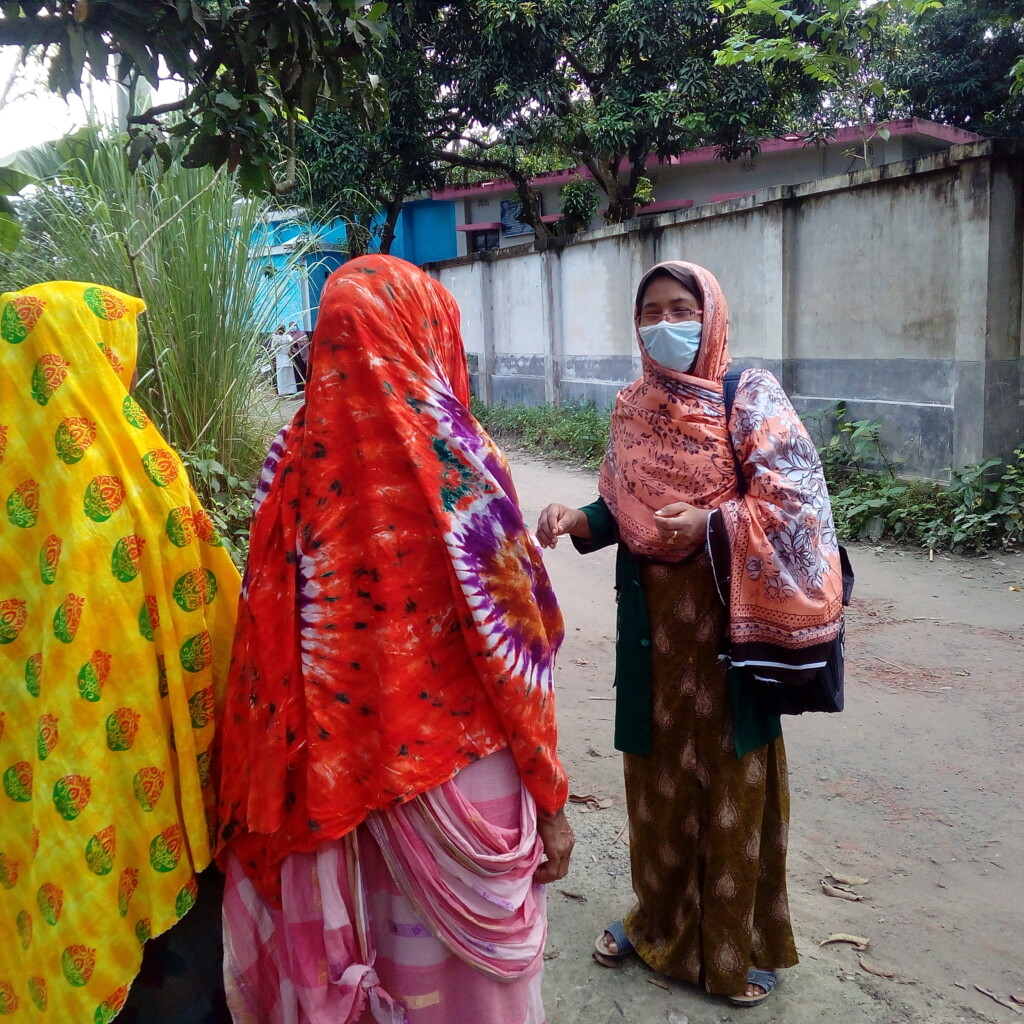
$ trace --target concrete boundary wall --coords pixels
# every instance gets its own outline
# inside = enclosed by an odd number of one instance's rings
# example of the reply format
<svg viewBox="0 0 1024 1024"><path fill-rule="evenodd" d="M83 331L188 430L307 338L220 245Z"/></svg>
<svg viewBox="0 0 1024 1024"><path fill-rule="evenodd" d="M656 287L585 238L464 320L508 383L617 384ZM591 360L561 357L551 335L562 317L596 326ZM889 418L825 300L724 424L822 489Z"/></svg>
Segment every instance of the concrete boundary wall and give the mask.
<svg viewBox="0 0 1024 1024"><path fill-rule="evenodd" d="M768 188L741 199L528 245L426 265L459 301L475 391L486 402L611 404L618 389L640 373L631 313L634 289L645 268L661 260L681 258L704 264L718 276L730 305L730 349L736 366L764 366L775 372L803 414L844 400L853 419L881 419L884 440L908 473L940 479L947 469L1010 454L1024 439L1021 330L1024 250L1024 143L987 139L926 157L798 185Z"/></svg>

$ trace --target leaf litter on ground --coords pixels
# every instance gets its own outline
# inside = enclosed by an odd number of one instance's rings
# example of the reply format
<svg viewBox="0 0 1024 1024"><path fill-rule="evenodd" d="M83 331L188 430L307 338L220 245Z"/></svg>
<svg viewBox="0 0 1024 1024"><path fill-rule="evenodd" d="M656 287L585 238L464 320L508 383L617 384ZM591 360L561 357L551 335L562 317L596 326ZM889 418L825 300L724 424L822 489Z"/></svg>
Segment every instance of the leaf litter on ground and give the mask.
<svg viewBox="0 0 1024 1024"><path fill-rule="evenodd" d="M832 885L825 879L821 879L820 883L823 892L827 895L833 897L856 902L862 901L865 897L840 886Z"/></svg>
<svg viewBox="0 0 1024 1024"><path fill-rule="evenodd" d="M1024 1014L1024 1010L1008 998L1000 996L981 986L975 984L974 987L978 992L988 997L1003 1006L1011 1010L1018 1015Z"/></svg>
<svg viewBox="0 0 1024 1024"><path fill-rule="evenodd" d="M568 800L573 803L580 804L583 811L594 810L603 810L612 806L614 802L611 798L601 798L592 794L583 795L570 793Z"/></svg>
<svg viewBox="0 0 1024 1024"><path fill-rule="evenodd" d="M870 941L867 937L863 937L845 933L833 933L827 938L819 943L819 946L824 946L829 944L844 943L852 944L856 949L861 950L866 949Z"/></svg>

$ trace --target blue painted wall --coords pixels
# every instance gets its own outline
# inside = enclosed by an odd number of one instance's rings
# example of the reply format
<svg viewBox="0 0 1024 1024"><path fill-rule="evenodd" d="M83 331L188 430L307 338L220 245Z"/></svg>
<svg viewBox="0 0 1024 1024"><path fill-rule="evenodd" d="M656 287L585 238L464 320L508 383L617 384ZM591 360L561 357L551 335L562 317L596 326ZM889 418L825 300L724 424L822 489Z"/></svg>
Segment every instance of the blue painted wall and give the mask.
<svg viewBox="0 0 1024 1024"><path fill-rule="evenodd" d="M391 251L420 266L426 263L454 258L458 255L457 245L455 205L453 201L442 202L430 200L406 202L400 222L403 229L403 251L399 254L393 247Z"/></svg>
<svg viewBox="0 0 1024 1024"><path fill-rule="evenodd" d="M310 329L315 326L322 288L326 280L347 258L343 252L346 235L344 223L338 219L325 225L288 218L263 224L253 235L253 259L258 260L262 272L259 320L261 330L270 333L280 324L296 323ZM397 225L390 253L418 265L457 256L454 202L421 201L406 202ZM270 251L305 233L316 234L320 249L297 261L291 253L274 253ZM383 213L373 223L378 227L383 219Z"/></svg>
<svg viewBox="0 0 1024 1024"><path fill-rule="evenodd" d="M311 310L311 326L315 327L323 287L330 275L347 260L347 256L344 252L336 250L322 250L307 256L306 262Z"/></svg>

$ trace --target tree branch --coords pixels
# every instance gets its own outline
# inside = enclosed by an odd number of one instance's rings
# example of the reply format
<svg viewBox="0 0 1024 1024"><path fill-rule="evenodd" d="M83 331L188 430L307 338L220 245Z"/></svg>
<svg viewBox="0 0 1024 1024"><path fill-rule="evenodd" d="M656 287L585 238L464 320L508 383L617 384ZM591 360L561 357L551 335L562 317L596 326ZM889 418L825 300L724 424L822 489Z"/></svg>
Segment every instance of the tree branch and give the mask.
<svg viewBox="0 0 1024 1024"><path fill-rule="evenodd" d="M144 111L134 115L130 115L126 120L131 124L155 124L158 118L164 114L184 109L193 104L199 93L204 90L205 86L199 85L194 88L180 100L151 107Z"/></svg>
<svg viewBox="0 0 1024 1024"><path fill-rule="evenodd" d="M38 46L48 46L58 42L67 34L64 22L52 17L26 17L12 19L4 18L0 20L0 46L16 46L27 48Z"/></svg>
<svg viewBox="0 0 1024 1024"><path fill-rule="evenodd" d="M594 84L598 79L597 73L591 71L583 64L581 59L574 54L567 48L562 48L562 54L571 68L577 73L588 89L593 89Z"/></svg>
<svg viewBox="0 0 1024 1024"><path fill-rule="evenodd" d="M458 142L464 142L476 146L485 151L489 151L502 144L502 140L496 140L492 142L487 142L475 138L463 136L455 136L449 141Z"/></svg>
<svg viewBox="0 0 1024 1024"><path fill-rule="evenodd" d="M277 196L285 195L294 190L296 183L296 170L297 166L296 149L296 119L294 113L289 111L287 122L288 130L288 139L285 178L281 181L275 181L272 188L273 194Z"/></svg>
<svg viewBox="0 0 1024 1024"><path fill-rule="evenodd" d="M511 166L501 161L479 157L472 157L446 150L440 150L435 153L437 159L459 166L479 170L493 170L502 172L507 176L511 177Z"/></svg>

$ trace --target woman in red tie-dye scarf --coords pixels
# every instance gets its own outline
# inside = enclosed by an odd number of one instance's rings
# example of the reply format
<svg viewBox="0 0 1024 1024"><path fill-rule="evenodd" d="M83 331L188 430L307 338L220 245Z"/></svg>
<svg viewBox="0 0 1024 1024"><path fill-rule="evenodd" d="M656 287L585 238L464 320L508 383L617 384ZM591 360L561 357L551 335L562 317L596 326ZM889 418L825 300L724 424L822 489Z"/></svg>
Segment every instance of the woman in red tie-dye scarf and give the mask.
<svg viewBox="0 0 1024 1024"><path fill-rule="evenodd" d="M546 920L541 883L564 876L573 838L562 813L568 784L557 754L552 671L563 623L537 548L523 522L507 463L469 411L468 377L454 299L420 270L395 258L370 255L348 263L327 282L312 347L305 405L274 442L259 489L220 746L220 822L225 869L226 983L235 1019L342 1024L372 1018L421 1024L491 1021L541 1024L539 985Z"/></svg>

